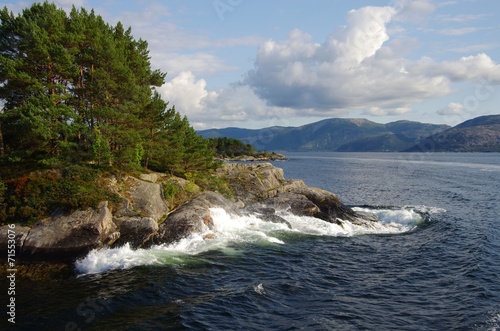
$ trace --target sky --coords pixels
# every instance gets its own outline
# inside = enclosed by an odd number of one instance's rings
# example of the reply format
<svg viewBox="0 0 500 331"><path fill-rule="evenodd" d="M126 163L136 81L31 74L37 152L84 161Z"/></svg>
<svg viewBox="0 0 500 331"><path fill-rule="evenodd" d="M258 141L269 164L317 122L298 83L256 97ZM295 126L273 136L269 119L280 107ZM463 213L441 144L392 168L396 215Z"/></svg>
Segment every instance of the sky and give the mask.
<svg viewBox="0 0 500 331"><path fill-rule="evenodd" d="M134 38L148 40L152 67L167 73L166 83L158 89L164 99L189 120L196 129L222 128L226 127L259 128L274 126L298 126L333 117L350 118L365 118L378 123L406 120L453 125L478 116L500 113L500 24L497 17L500 12L500 1L482 0L313 0L152 0L138 1L116 0L55 0L57 5L69 11L73 5L93 10L114 26L118 21L131 28ZM0 1L0 5L18 13L36 1Z"/></svg>

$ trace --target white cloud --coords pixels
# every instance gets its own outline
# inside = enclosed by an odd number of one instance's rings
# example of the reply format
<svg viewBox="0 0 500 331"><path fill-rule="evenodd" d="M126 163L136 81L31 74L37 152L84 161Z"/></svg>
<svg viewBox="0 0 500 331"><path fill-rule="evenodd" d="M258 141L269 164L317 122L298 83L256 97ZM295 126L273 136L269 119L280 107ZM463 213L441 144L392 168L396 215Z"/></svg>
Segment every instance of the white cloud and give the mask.
<svg viewBox="0 0 500 331"><path fill-rule="evenodd" d="M475 56L471 56L463 57L455 61L447 61L440 63L432 62L429 66L425 65L419 69L424 70L445 76L451 80L458 82L467 81L486 80L492 84L500 84L500 65L496 64L489 56L483 53L481 53Z"/></svg>
<svg viewBox="0 0 500 331"><path fill-rule="evenodd" d="M158 89L164 99L170 103L170 106L175 105L177 111L183 115L187 115L191 123L195 128L200 129L209 127L242 126L240 125L248 126L250 122L261 122L260 126L286 125L289 117L295 115L295 111L289 108L268 106L265 102L257 96L249 86L245 85L236 85L215 91L209 91L205 79L199 79L191 72L183 72Z"/></svg>
<svg viewBox="0 0 500 331"><path fill-rule="evenodd" d="M426 0L397 0L394 6L397 10L397 14L395 18L396 21L411 22L421 22L427 20L430 16L436 9L436 5L430 1Z"/></svg>
<svg viewBox="0 0 500 331"><path fill-rule="evenodd" d="M459 103L450 103L445 107L440 109L436 112L438 115L447 116L460 116L464 114L464 110L465 108L463 104Z"/></svg>
<svg viewBox="0 0 500 331"><path fill-rule="evenodd" d="M445 51L453 52L458 53L479 53L496 48L499 44L489 43L486 43L482 44L474 44L455 46L446 46Z"/></svg>
<svg viewBox="0 0 500 331"><path fill-rule="evenodd" d="M480 54L451 61L439 62L427 57L414 60L404 59L405 49L401 46L416 44L414 40L400 38L390 42L389 23L397 19L401 20L412 12L419 17L434 12L435 7L430 1L399 1L397 7L365 7L348 13L348 25L340 36L328 38L323 44L315 43L310 35L298 30L293 30L286 40L280 42L271 40L262 44L257 53L254 69L248 73L245 82L252 87L256 94L271 106L297 108L298 115L311 114L336 116L340 111L351 110L362 110L365 114L379 116L404 114L410 112L414 105L428 99L440 97L451 94L453 82L472 82L479 79L486 79L492 84L500 83L500 67L487 54Z"/></svg>
<svg viewBox="0 0 500 331"><path fill-rule="evenodd" d="M182 72L177 76L158 89L164 99L170 102L171 105L175 105L177 110L186 113L196 115L194 114L199 114L205 110L202 103L204 99L214 97L214 92L208 92L206 89L207 82L203 79L197 80L196 79L192 72L186 71L188 72Z"/></svg>
<svg viewBox="0 0 500 331"><path fill-rule="evenodd" d="M223 60L210 53L202 52L188 54L172 53L166 53L155 51L151 53L152 57L151 61L154 68L160 68L168 72L168 77L173 77L178 75L182 72L188 71L192 72L195 76L201 76L205 77L224 71L232 71L237 69L236 67L225 64Z"/></svg>

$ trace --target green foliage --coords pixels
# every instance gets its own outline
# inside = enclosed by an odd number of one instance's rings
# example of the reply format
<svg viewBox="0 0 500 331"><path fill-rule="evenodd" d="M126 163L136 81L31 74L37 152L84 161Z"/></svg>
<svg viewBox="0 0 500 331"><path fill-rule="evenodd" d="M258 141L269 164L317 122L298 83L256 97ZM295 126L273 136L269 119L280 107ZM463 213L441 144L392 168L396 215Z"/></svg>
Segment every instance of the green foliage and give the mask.
<svg viewBox="0 0 500 331"><path fill-rule="evenodd" d="M210 173L197 173L188 173L186 176L189 180L205 190L208 190L220 193L227 198L233 198L233 193L225 180L214 175Z"/></svg>
<svg viewBox="0 0 500 331"><path fill-rule="evenodd" d="M191 127L188 121L166 103L155 89L163 84L166 74L151 68L147 41L134 39L130 28L126 30L120 21L113 27L92 11L73 8L69 14L46 1L34 4L16 16L5 7L0 13L0 149L0 175L4 180L0 188L0 216L12 220L31 220L49 215L55 208L73 209L91 207L107 195L95 184L95 178L99 177L99 169L108 169L123 172L137 171L144 167L181 176L188 173L209 174L216 166L212 146ZM66 175L46 176L60 172L53 169L80 169L78 176ZM85 172L93 172L93 177L83 176Z"/></svg>
<svg viewBox="0 0 500 331"><path fill-rule="evenodd" d="M110 164L112 161L112 156L109 141L105 139L98 127L94 127L94 141L92 145L93 158L97 163L98 165L105 164Z"/></svg>
<svg viewBox="0 0 500 331"><path fill-rule="evenodd" d="M216 155L223 157L235 157L245 155L252 156L256 154L256 151L253 145L245 143L240 140L234 138L222 137L217 138L213 138L209 139L211 145L215 150Z"/></svg>
<svg viewBox="0 0 500 331"><path fill-rule="evenodd" d="M193 182L187 181L181 185L181 183L171 178L167 181L162 183L163 190L165 199L169 202L171 210L175 209L182 204L190 200L194 197L200 192L200 188Z"/></svg>
<svg viewBox="0 0 500 331"><path fill-rule="evenodd" d="M162 184L164 196L169 201L175 197L179 190L180 189L178 185L175 181L171 180L168 181L163 183Z"/></svg>
<svg viewBox="0 0 500 331"><path fill-rule="evenodd" d="M46 217L52 212L59 208L67 212L90 207L97 207L100 201L107 200L116 201L117 197L100 181L100 174L98 170L92 168L80 166L72 166L57 170L56 169L34 172L17 178L6 180L4 184L5 202L6 206L2 222L17 222L21 221L27 223Z"/></svg>
<svg viewBox="0 0 500 331"><path fill-rule="evenodd" d="M152 87L163 85L165 74L151 69L146 41L134 40L130 29L125 30L121 23L111 26L93 12L73 8L69 15L54 5L46 2L40 4L34 4L16 17L5 7L0 13L0 82L0 96L5 106L0 117L3 139L4 157L14 158L21 163L47 163L43 160L56 158L64 163L84 162L107 163L111 161L124 169L135 168L141 165L143 153L140 146L147 140L142 125L143 118L151 117L148 113L152 98ZM155 129L161 127L163 123L154 122Z"/></svg>

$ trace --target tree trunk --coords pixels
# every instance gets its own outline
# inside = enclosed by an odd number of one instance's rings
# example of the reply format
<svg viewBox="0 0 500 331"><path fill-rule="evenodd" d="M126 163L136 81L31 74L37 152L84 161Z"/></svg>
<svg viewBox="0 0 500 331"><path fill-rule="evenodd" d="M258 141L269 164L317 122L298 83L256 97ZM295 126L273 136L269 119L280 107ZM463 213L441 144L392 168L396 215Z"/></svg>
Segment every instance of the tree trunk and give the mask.
<svg viewBox="0 0 500 331"><path fill-rule="evenodd" d="M1 126L1 122L0 124L0 157L3 157L4 156L4 152L3 135Z"/></svg>

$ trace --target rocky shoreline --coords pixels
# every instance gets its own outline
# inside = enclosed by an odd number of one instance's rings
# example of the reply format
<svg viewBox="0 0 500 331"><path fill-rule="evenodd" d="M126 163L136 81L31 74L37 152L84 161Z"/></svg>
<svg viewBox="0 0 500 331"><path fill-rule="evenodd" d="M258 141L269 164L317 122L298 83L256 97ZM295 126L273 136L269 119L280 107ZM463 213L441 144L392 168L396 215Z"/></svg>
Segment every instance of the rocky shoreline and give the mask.
<svg viewBox="0 0 500 331"><path fill-rule="evenodd" d="M283 161L287 160L286 156L282 154L274 153L270 154L268 154L260 156L261 155L242 155L234 157L223 157L217 159L221 161L243 162L254 162L275 161Z"/></svg>
<svg viewBox="0 0 500 331"><path fill-rule="evenodd" d="M161 182L167 179L166 175L157 173L143 174L139 178L128 177L119 182L114 178L109 182L114 191L120 195L121 202L114 204L103 200L98 208L78 211L71 214L55 213L49 218L37 222L30 227L15 224L16 262L24 275L40 279L40 273L47 273L50 269L60 273L66 265L71 269L74 262L92 250L107 247L118 247L128 243L133 248L146 248L156 245L173 243L192 234L205 232L215 227L209 210L215 207L222 208L228 213L233 215L256 214L264 221L289 223L278 215L276 211L287 210L296 215L316 217L325 221L340 224L344 220L368 226L377 219L371 216L359 214L343 204L335 194L321 189L306 186L302 180L285 179L283 170L268 163L224 163L218 170L216 175L226 180L235 197L230 200L218 193L209 191L200 192L193 198L173 210L164 197ZM5 252L8 247L8 234L9 226L0 226L0 248ZM216 234L208 236L205 240L211 240Z"/></svg>

